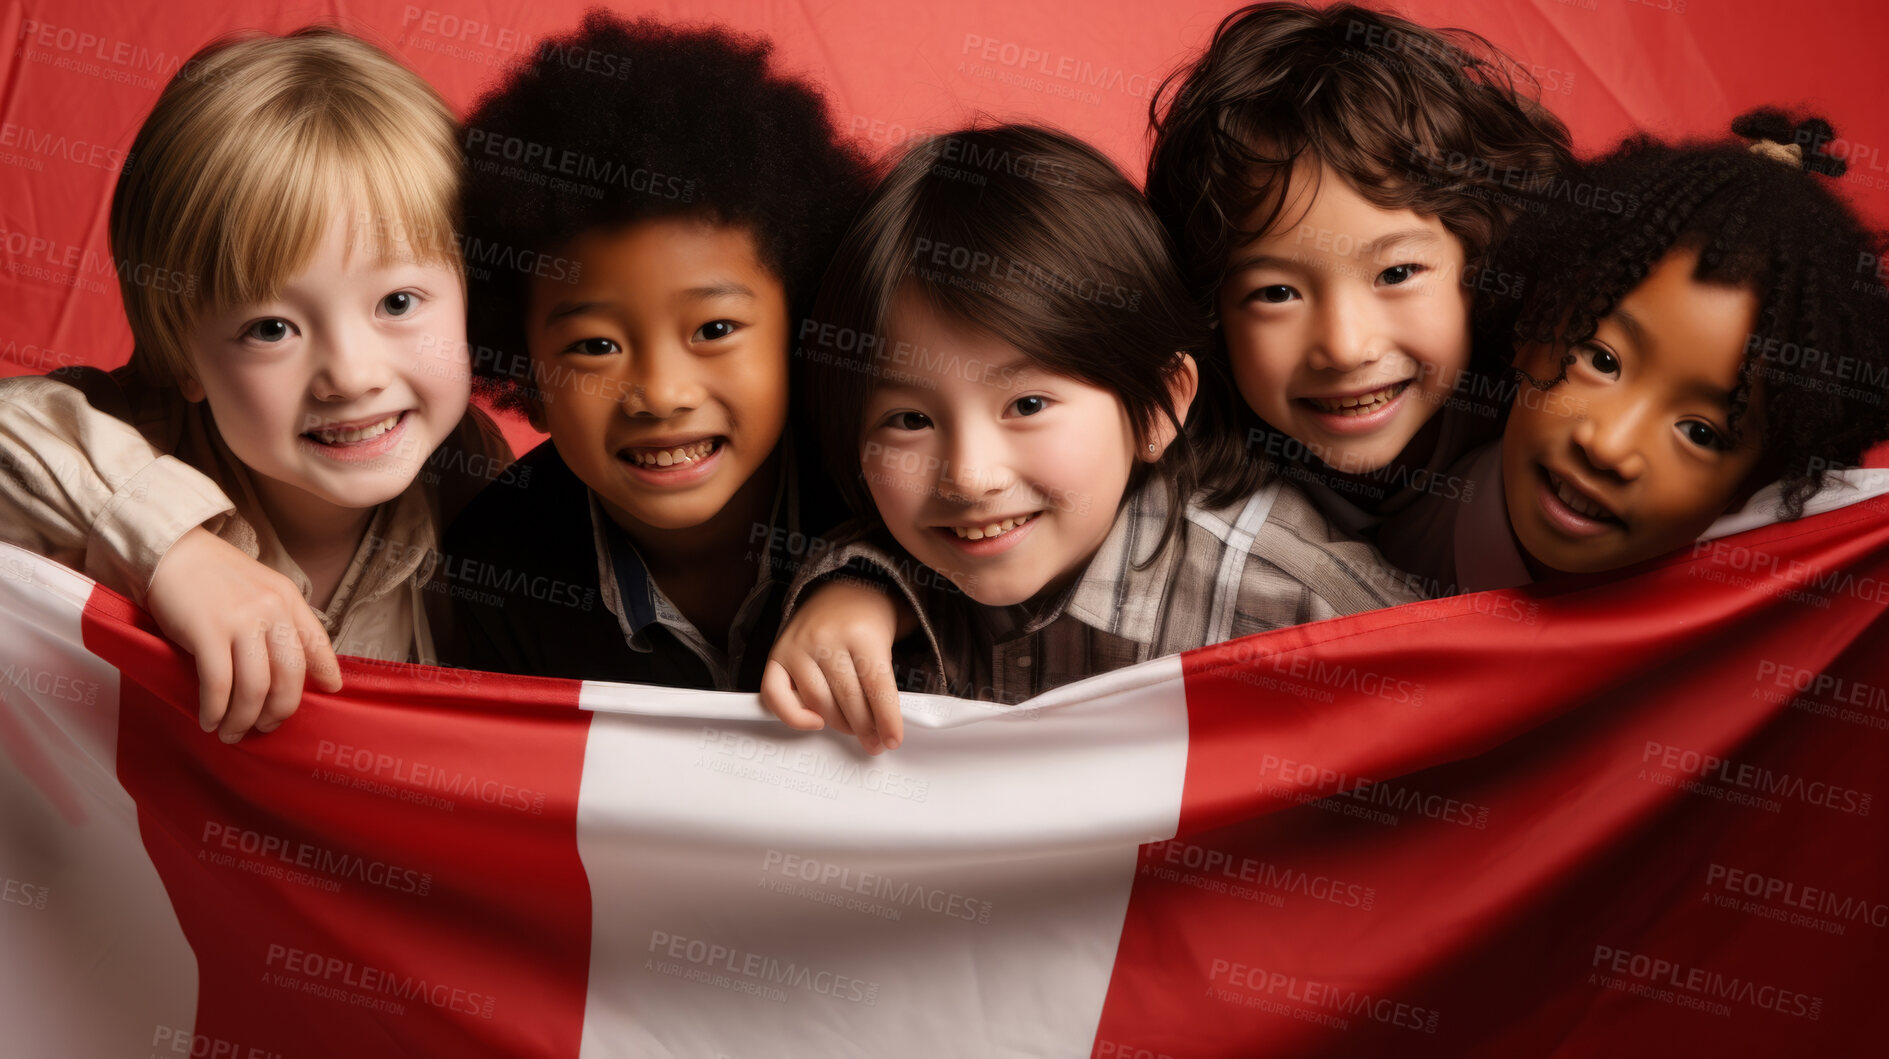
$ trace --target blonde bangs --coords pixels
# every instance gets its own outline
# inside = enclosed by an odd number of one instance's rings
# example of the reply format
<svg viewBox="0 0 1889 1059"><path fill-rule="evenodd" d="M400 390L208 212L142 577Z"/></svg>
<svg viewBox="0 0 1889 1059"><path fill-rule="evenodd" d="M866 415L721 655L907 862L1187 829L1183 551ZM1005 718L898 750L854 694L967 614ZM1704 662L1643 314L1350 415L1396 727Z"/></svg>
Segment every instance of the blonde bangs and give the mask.
<svg viewBox="0 0 1889 1059"><path fill-rule="evenodd" d="M464 275L456 236L461 169L455 119L431 86L374 46L333 29L313 28L283 37L250 38L212 45L179 70L141 130L112 206L112 241L127 313L145 367L172 379L188 371L187 335L202 316L273 298L304 268L337 219L345 221L349 251L366 246L382 265L406 259L447 265ZM155 284L138 280L150 274L179 275L185 281Z"/></svg>

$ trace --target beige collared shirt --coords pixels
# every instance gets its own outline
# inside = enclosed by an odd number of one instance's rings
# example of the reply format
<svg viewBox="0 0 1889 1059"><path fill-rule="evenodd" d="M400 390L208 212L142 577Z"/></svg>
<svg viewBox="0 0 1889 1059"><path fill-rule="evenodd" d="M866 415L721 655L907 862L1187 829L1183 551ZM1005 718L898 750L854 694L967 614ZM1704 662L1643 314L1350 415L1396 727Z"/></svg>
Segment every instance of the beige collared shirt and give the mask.
<svg viewBox="0 0 1889 1059"><path fill-rule="evenodd" d="M60 560L141 603L162 555L189 529L203 526L297 584L305 598L313 594L310 581L287 552L261 509L250 473L225 446L205 405L186 401L174 389L147 385L123 369L110 373L85 368L67 380L39 377L0 379L0 539ZM406 491L378 508L326 609L316 612L339 654L398 661L435 658L426 602L444 504L463 503L465 467L501 469L510 459L503 438L483 414L471 410Z"/></svg>

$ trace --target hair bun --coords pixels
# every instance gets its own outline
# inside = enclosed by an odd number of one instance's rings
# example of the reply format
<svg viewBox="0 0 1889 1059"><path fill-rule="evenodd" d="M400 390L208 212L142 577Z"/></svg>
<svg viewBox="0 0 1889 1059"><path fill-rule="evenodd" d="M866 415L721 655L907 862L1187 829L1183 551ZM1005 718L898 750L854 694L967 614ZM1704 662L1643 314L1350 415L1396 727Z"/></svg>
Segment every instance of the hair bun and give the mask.
<svg viewBox="0 0 1889 1059"><path fill-rule="evenodd" d="M1801 166L1804 170L1832 177L1841 176L1847 169L1847 161L1826 153L1826 146L1836 139L1835 131L1827 120L1815 115L1796 122L1784 111L1770 107L1760 107L1742 114L1732 122L1731 129L1734 134L1752 141L1769 140L1785 145L1796 144L1802 152Z"/></svg>

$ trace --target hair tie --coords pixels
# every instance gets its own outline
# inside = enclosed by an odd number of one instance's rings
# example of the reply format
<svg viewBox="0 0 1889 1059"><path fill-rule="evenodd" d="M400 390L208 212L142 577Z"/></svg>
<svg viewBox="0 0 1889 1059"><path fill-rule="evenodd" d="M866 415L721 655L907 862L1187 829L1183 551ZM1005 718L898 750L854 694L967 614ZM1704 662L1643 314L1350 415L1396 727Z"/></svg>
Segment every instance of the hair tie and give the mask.
<svg viewBox="0 0 1889 1059"><path fill-rule="evenodd" d="M1761 138L1749 145L1749 151L1799 169L1803 169L1803 150L1801 145L1796 143L1784 144L1765 138Z"/></svg>

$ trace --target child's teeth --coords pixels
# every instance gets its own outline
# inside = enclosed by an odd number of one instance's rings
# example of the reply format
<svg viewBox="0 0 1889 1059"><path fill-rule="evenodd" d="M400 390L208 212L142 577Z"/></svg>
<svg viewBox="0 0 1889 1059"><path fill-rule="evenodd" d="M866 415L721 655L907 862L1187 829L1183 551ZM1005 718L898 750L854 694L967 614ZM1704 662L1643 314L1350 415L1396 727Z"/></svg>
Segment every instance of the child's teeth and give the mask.
<svg viewBox="0 0 1889 1059"><path fill-rule="evenodd" d="M355 443L376 437L393 428L401 416L396 414L367 427L336 430L317 430L314 435L323 443L330 444Z"/></svg>
<svg viewBox="0 0 1889 1059"><path fill-rule="evenodd" d="M651 467L666 467L694 461L705 457L713 448L715 442L711 439L684 446L662 450L629 450L631 458L640 466Z"/></svg>
<svg viewBox="0 0 1889 1059"><path fill-rule="evenodd" d="M1576 491L1567 482L1556 480L1556 495L1564 504L1577 513L1590 518L1610 518L1610 514L1605 508Z"/></svg>
<svg viewBox="0 0 1889 1059"><path fill-rule="evenodd" d="M1402 384L1394 384L1365 394L1335 398L1314 398L1313 403L1325 411L1345 415L1360 415L1369 413L1391 400L1399 390Z"/></svg>
<svg viewBox="0 0 1889 1059"><path fill-rule="evenodd" d="M1009 518L999 522L976 528L952 527L954 531L961 539L976 540L997 536L1029 521L1036 515L1033 513L1019 518Z"/></svg>

